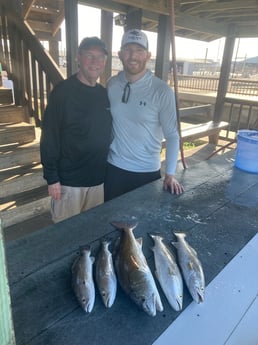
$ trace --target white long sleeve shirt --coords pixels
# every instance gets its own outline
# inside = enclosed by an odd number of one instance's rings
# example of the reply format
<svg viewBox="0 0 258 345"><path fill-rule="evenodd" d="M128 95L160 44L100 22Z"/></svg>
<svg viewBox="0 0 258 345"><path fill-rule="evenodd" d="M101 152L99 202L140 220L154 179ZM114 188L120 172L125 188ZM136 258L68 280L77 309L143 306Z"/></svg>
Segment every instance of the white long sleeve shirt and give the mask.
<svg viewBox="0 0 258 345"><path fill-rule="evenodd" d="M122 102L122 97L125 87L128 82L123 71L111 78L108 84L108 93L110 101L113 121L113 138L108 157L108 162L122 169L134 172L151 172L159 170L161 165L160 156L162 139L166 138L166 173L171 174L175 173L177 163L179 146L179 140L174 93L166 83L152 74L152 72L148 70L142 78L133 83L130 83L130 93L127 104Z"/></svg>

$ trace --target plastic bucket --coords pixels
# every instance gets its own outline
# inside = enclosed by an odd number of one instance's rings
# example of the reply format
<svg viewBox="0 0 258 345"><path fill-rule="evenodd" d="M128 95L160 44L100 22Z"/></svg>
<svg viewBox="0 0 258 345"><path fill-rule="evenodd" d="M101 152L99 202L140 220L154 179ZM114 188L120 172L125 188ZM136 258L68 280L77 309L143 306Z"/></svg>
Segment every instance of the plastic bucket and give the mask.
<svg viewBox="0 0 258 345"><path fill-rule="evenodd" d="M240 169L249 172L254 173L258 173L258 131L252 130L239 130L237 136L237 144L235 160L235 166Z"/></svg>

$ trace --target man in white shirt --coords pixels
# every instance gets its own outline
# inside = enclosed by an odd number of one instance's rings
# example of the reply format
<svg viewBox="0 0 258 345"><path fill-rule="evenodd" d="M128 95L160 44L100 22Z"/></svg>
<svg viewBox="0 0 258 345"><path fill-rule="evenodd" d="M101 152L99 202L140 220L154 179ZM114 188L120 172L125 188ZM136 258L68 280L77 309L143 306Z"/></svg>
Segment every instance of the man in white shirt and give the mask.
<svg viewBox="0 0 258 345"><path fill-rule="evenodd" d="M146 66L151 54L148 50L148 38L141 30L133 29L126 32L123 36L119 56L124 68L118 75L111 78L108 84L108 95L110 100L113 123L113 138L108 157L108 165L105 180L105 201L109 200L161 177L160 172L161 163L160 156L162 139L166 138L166 168L163 188L174 194L181 194L184 190L182 186L174 177L177 163L179 146L179 138L174 93L166 83L152 74Z"/></svg>

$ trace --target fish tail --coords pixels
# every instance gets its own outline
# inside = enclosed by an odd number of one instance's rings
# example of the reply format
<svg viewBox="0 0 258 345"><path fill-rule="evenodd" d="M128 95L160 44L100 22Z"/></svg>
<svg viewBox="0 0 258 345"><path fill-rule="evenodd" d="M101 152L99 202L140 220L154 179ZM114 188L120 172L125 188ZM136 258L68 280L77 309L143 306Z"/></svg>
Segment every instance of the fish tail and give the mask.
<svg viewBox="0 0 258 345"><path fill-rule="evenodd" d="M159 238L163 239L163 237L161 233L159 232L156 232L152 233L148 233L148 234L154 241L155 238Z"/></svg>
<svg viewBox="0 0 258 345"><path fill-rule="evenodd" d="M86 252L91 252L91 245L87 244L88 245L83 245L79 246L80 255L81 254L83 254L81 253L88 251Z"/></svg>
<svg viewBox="0 0 258 345"><path fill-rule="evenodd" d="M106 245L108 247L111 243L112 242L111 238L107 237L104 237L100 239L100 244L104 246Z"/></svg>
<svg viewBox="0 0 258 345"><path fill-rule="evenodd" d="M187 235L183 232L174 232L174 235L178 238L182 238L183 240L186 236Z"/></svg>
<svg viewBox="0 0 258 345"><path fill-rule="evenodd" d="M135 229L138 224L139 223L133 223L133 224L122 222L112 221L111 224L112 225L116 228L120 230L128 230L133 231L131 230Z"/></svg>

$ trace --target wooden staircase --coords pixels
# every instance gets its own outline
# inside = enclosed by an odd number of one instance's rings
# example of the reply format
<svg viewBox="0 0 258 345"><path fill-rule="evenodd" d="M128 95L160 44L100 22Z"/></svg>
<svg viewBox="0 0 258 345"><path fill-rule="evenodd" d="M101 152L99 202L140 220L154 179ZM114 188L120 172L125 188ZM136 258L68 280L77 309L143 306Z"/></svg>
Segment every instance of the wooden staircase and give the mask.
<svg viewBox="0 0 258 345"><path fill-rule="evenodd" d="M50 199L47 193L47 186L45 181L42 176L42 167L40 163L40 153L39 148L40 130L33 125L26 122L25 108L12 105L3 104L1 100L1 88L0 91L0 128L0 217L2 220L4 228L25 221L38 215L49 211Z"/></svg>

